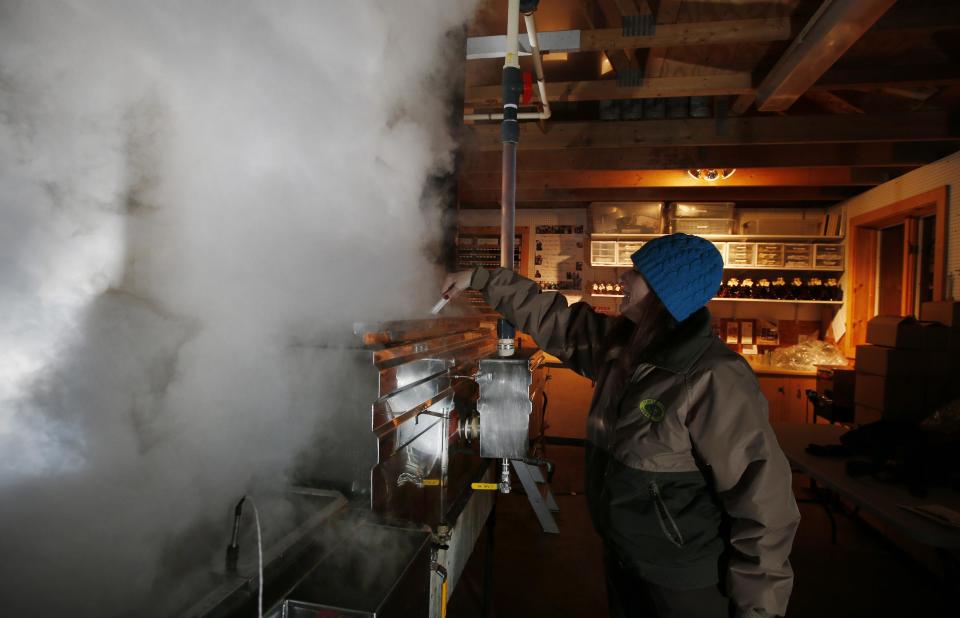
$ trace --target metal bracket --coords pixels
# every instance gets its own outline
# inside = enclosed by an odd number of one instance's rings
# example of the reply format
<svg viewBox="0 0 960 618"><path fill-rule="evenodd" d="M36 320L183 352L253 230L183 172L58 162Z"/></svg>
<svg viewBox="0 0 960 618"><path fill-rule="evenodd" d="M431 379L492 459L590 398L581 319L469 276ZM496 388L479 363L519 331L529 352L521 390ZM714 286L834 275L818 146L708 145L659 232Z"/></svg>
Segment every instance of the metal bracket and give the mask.
<svg viewBox="0 0 960 618"><path fill-rule="evenodd" d="M545 494L541 494L538 483L546 483L538 467L526 463L521 460L511 460L515 472L525 491L536 516L544 532L555 534L559 534L559 530L552 513L560 511L548 485L545 489Z"/></svg>
<svg viewBox="0 0 960 618"><path fill-rule="evenodd" d="M654 14L649 14L642 15L628 15L622 17L622 28L623 36L627 37L634 36L650 36L654 35L656 28L656 22Z"/></svg>

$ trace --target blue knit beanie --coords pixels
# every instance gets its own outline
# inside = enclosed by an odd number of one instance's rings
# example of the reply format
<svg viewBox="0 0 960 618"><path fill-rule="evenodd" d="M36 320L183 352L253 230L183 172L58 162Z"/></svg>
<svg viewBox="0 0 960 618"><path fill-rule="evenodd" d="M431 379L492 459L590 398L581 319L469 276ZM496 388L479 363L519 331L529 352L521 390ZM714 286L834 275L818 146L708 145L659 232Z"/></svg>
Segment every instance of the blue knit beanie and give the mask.
<svg viewBox="0 0 960 618"><path fill-rule="evenodd" d="M722 279L723 259L713 243L700 237L679 233L653 239L630 256L635 269L642 274L653 291L676 320L680 322L704 306L717 293Z"/></svg>

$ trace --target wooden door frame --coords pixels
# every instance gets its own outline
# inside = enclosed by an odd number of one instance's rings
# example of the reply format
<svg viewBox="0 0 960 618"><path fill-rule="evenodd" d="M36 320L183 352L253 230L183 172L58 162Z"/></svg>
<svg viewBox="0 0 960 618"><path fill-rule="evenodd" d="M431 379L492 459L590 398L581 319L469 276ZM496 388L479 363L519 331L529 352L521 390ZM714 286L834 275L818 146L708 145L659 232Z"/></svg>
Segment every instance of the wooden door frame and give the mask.
<svg viewBox="0 0 960 618"><path fill-rule="evenodd" d="M943 186L871 211L850 219L848 239L852 253L848 297L847 332L845 349L848 356L854 356L856 345L865 343L866 323L872 318L877 294L876 285L877 273L876 254L880 229L904 223L903 293L901 300L901 315L911 314L915 305L916 272L918 253L916 242L919 218L935 215L934 262L933 300L943 300L945 292L947 213L947 186Z"/></svg>

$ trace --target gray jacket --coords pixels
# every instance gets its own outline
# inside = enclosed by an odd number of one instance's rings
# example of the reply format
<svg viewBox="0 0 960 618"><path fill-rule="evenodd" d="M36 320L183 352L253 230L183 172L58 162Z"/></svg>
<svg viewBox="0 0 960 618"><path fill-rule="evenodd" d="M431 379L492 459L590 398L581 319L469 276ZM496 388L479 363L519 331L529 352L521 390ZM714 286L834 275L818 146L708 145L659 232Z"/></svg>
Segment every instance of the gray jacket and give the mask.
<svg viewBox="0 0 960 618"><path fill-rule="evenodd" d="M488 303L519 329L531 335L539 346L596 383L588 419L587 494L595 527L621 562L642 578L677 590L709 586L725 578L727 593L741 611L755 609L783 616L793 586L793 573L788 558L800 517L792 491L790 467L769 424L767 404L751 367L713 335L706 307L681 323L668 342L642 358L627 377L616 360L627 342L604 345L615 319L598 313L585 303L568 304L558 293L541 293L536 284L506 269L476 270L470 287L481 290Z"/></svg>

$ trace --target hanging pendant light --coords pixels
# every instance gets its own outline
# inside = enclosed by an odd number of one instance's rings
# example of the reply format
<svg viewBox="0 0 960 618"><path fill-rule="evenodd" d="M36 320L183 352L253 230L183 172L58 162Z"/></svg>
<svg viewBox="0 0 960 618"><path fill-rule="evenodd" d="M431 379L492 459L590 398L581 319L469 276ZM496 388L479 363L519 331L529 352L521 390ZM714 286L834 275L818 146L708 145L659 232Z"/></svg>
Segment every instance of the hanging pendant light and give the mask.
<svg viewBox="0 0 960 618"><path fill-rule="evenodd" d="M702 168L700 169L688 169L687 173L692 179L708 182L715 182L720 180L724 180L732 176L736 170L735 168Z"/></svg>

